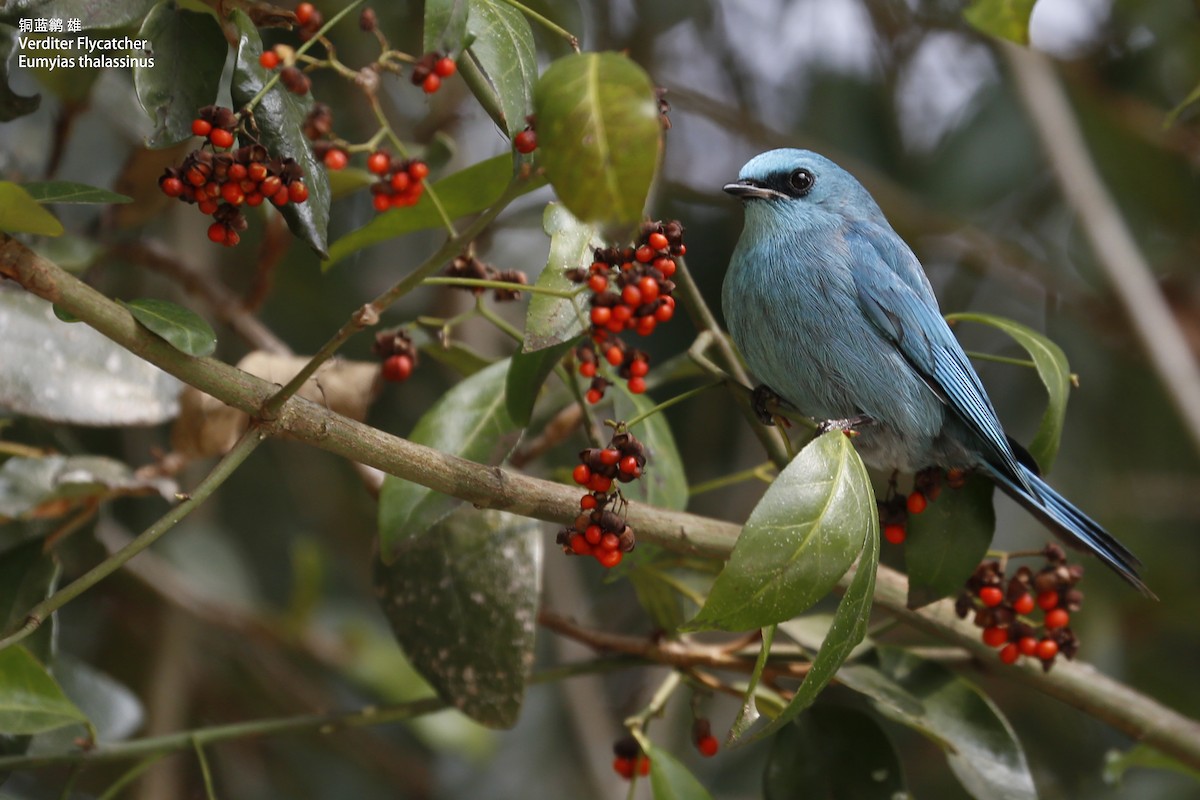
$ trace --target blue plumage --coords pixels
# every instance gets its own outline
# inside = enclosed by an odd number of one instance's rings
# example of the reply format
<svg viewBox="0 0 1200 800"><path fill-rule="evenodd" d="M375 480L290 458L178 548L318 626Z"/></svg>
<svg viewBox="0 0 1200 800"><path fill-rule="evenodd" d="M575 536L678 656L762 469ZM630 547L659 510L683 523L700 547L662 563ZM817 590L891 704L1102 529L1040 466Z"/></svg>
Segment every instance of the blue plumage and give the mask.
<svg viewBox="0 0 1200 800"><path fill-rule="evenodd" d="M1088 549L1134 586L1150 594L1137 575L1138 560L1107 532L1044 482L1031 467L1028 456L1008 439L979 378L943 318L929 282L916 256L888 223L875 201L857 180L828 159L808 151L781 148L754 157L724 190L744 200L746 226L736 247L723 285L722 303L730 333L754 374L798 411L819 421L869 418L858 429L856 445L865 462L875 467L912 472L931 466L973 468L984 472L1068 544Z"/></svg>

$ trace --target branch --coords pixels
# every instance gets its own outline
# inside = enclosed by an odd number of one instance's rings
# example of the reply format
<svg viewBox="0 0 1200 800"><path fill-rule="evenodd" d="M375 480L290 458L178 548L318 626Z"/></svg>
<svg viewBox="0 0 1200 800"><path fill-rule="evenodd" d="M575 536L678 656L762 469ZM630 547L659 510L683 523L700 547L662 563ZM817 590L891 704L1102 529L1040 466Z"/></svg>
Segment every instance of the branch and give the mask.
<svg viewBox="0 0 1200 800"><path fill-rule="evenodd" d="M577 513L578 489L496 467L485 466L425 447L338 415L317 404L293 396L282 408L276 427L290 437L485 508L493 508L555 523L570 523ZM977 628L955 616L952 602L945 600L915 611L906 607L907 584L904 576L883 566L879 567L874 604L920 630L976 654L986 667L1074 706L1194 768L1200 768L1200 724L1079 662L1060 662L1047 674L1036 665L1000 665L994 651L979 641ZM125 348L226 403L254 415L277 387L218 361L187 356L136 323L127 310L5 234L0 234L0 274L18 281L24 288L64 308ZM630 502L628 518L641 539L680 552L727 558L740 529L736 524ZM842 588L849 584L853 571L841 580Z"/></svg>

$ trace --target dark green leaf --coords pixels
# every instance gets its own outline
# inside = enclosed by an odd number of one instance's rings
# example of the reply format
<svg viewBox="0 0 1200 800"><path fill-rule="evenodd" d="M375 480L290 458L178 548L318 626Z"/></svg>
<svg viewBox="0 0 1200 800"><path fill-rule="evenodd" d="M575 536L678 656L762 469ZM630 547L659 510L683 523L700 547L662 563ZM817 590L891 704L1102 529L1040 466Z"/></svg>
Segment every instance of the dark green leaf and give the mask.
<svg viewBox="0 0 1200 800"><path fill-rule="evenodd" d="M584 221L630 228L642 219L647 197L659 165L662 148L662 131L654 88L647 74L629 58L615 53L582 53L561 58L550 65L538 83L534 94L540 161L559 198L572 214Z"/></svg>
<svg viewBox="0 0 1200 800"><path fill-rule="evenodd" d="M681 510L686 507L689 496L687 482L682 463L674 437L664 414L656 413L639 423L630 431L646 448L647 462L640 480L622 484L622 492L626 498L658 507ZM624 381L619 381L608 389L612 397L614 418L618 420L630 420L654 407L654 401L643 394L636 395L629 392Z"/></svg>
<svg viewBox="0 0 1200 800"><path fill-rule="evenodd" d="M465 505L432 526L423 535L406 537L397 545L395 561L388 567L376 560L376 585L384 613L410 661L442 697L476 721L491 727L512 727L521 707L526 680L533 662L543 539L536 521L493 510L479 510Z"/></svg>
<svg viewBox="0 0 1200 800"><path fill-rule="evenodd" d="M11 233L28 233L51 236L60 236L64 231L62 224L52 214L47 211L22 187L12 182L0 181L0 231Z"/></svg>
<svg viewBox="0 0 1200 800"><path fill-rule="evenodd" d="M274 155L294 158L303 170L304 180L309 192L306 203L287 203L280 210L294 235L305 242L322 258L328 258L326 248L330 198L329 180L324 166L316 159L302 130L304 120L313 105L311 94L300 96L287 91L281 82L276 82L254 109L253 116L261 143ZM231 17L240 34L231 90L235 109L243 107L258 93L273 75L258 63L263 47L257 29L244 13L236 10Z"/></svg>
<svg viewBox="0 0 1200 800"><path fill-rule="evenodd" d="M0 25L0 122L7 122L32 113L40 106L40 95L22 96L15 93L9 85L9 73L10 62L15 46L18 31L8 25Z"/></svg>
<svg viewBox="0 0 1200 800"><path fill-rule="evenodd" d="M980 475L970 475L962 488L942 487L937 499L919 514L909 516L907 524L908 534L903 548L909 582L908 607L915 609L960 591L973 571L985 557L995 531L995 516L992 499L995 484Z"/></svg>
<svg viewBox="0 0 1200 800"><path fill-rule="evenodd" d="M519 427L528 426L540 390L547 377L552 373L565 354L582 341L582 337L562 342L554 346L529 353L522 351L513 355L506 382L506 398L508 414Z"/></svg>
<svg viewBox="0 0 1200 800"><path fill-rule="evenodd" d="M951 769L972 796L981 800L1033 800L1037 794L1022 748L1008 722L992 702L974 685L937 663L922 659L898 648L877 647L878 663L874 666L863 662L837 675L842 684L871 698L873 705L883 715L923 733L944 750Z"/></svg>
<svg viewBox="0 0 1200 800"><path fill-rule="evenodd" d="M593 250L600 240L596 227L580 223L561 204L549 203L543 215L543 228L551 238L548 262L536 281L537 286L558 291L572 291L579 288L565 276L567 270L591 264ZM586 304L579 293L567 299L545 294L533 294L528 305L523 352L532 352L568 341L573 341L585 332L587 315Z"/></svg>
<svg viewBox="0 0 1200 800"><path fill-rule="evenodd" d="M494 120L511 138L526 126L525 118L533 111L533 88L538 76L536 51L529 23L521 12L501 0L469 0L469 12L466 25L467 35L473 40L463 57L470 60L486 81L482 86L469 84L475 93L488 92L491 102L481 102L485 108L499 108L502 117Z"/></svg>
<svg viewBox="0 0 1200 800"><path fill-rule="evenodd" d="M24 646L16 645L0 651L0 733L11 735L35 734L87 719L63 693L60 687L37 659Z"/></svg>
<svg viewBox="0 0 1200 800"><path fill-rule="evenodd" d="M154 67L145 68L136 64L133 70L134 84L138 99L155 128L145 142L149 148L161 148L184 141L192 136L191 125L199 108L215 103L228 49L223 33L212 15L179 9L173 1L156 6L143 23L137 38L150 40L155 59Z"/></svg>
<svg viewBox="0 0 1200 800"><path fill-rule="evenodd" d="M182 352L197 357L209 356L216 348L216 336L210 325L200 316L191 310L167 301L150 298L141 298L122 303L138 322Z"/></svg>
<svg viewBox="0 0 1200 800"><path fill-rule="evenodd" d="M730 740L736 740L743 736L754 724L760 718L760 711L756 703L762 673L768 661L776 630L776 626L772 625L762 629L762 636L760 646L760 651L746 688L743 693L742 705L736 718L729 731Z"/></svg>
<svg viewBox="0 0 1200 800"><path fill-rule="evenodd" d="M423 52L443 51L441 52L455 51L461 46L467 27L468 10L470 3L466 0L425 0L423 43Z"/></svg>
<svg viewBox="0 0 1200 800"><path fill-rule="evenodd" d="M862 551L864 539L877 538L875 504L867 472L847 437L835 430L810 442L774 481L750 515L726 565L713 586L704 608L688 626L694 629L750 630L792 618L828 594Z"/></svg>
<svg viewBox="0 0 1200 800"><path fill-rule="evenodd" d="M1106 754L1103 775L1105 782L1110 785L1119 785L1128 769L1138 768L1168 770L1188 777L1195 781L1200 781L1200 772L1148 745L1143 743L1134 746L1126 752L1111 750Z"/></svg>
<svg viewBox="0 0 1200 800"><path fill-rule="evenodd" d="M488 367L494 362L466 345L452 341L445 343L425 328L418 327L410 331L414 343L424 355L451 368L464 377L472 375Z"/></svg>
<svg viewBox="0 0 1200 800"><path fill-rule="evenodd" d="M365 169L357 168L347 168L341 170L326 172L330 185L332 199L337 200L361 189L368 187L378 181L377 177Z"/></svg>
<svg viewBox="0 0 1200 800"><path fill-rule="evenodd" d="M1027 449L1043 471L1047 472L1051 469L1059 448L1061 433L1071 386L1071 374L1066 356L1060 347L1041 333L1006 318L985 314L959 313L946 316L948 321L964 321L981 323L1000 329L1011 337L1029 353L1048 395L1048 403L1037 432Z"/></svg>
<svg viewBox="0 0 1200 800"><path fill-rule="evenodd" d="M886 800L908 796L899 759L889 739L874 718L857 710L835 706L818 706L783 728L773 739L764 773L764 799L769 800L791 800L798 797L829 798L852 798L864 800Z"/></svg>
<svg viewBox="0 0 1200 800"><path fill-rule="evenodd" d="M963 12L965 19L979 31L1000 38L1006 39L1027 46L1029 39L1028 31L1029 19L1036 0L974 0Z"/></svg>
<svg viewBox="0 0 1200 800"><path fill-rule="evenodd" d="M140 728L144 720L143 708L138 698L131 690L108 675L65 653L59 653L51 671L64 693L90 722L98 739L109 742L127 739ZM30 754L65 752L78 745L78 741L91 735L86 724L79 723L65 726L39 735L31 742Z"/></svg>
<svg viewBox="0 0 1200 800"><path fill-rule="evenodd" d="M499 199L513 177L512 159L507 155L501 155L473 165L433 184L433 188L451 220L485 210ZM392 209L375 217L365 225L346 234L332 244L328 258L321 267L326 270L348 256L368 246L376 244L416 231L442 227L443 221L426 192L417 204L409 207ZM540 178L530 178L522 188L522 193L534 190L545 184Z"/></svg>
<svg viewBox="0 0 1200 800"><path fill-rule="evenodd" d="M7 632L22 626L30 609L54 593L61 568L53 554L43 552L44 542L37 538L0 553L0 632ZM53 648L53 629L58 618L53 615L22 643L38 659L46 663L51 659Z"/></svg>
<svg viewBox="0 0 1200 800"><path fill-rule="evenodd" d="M685 620L678 590L666 580L661 565L655 563L655 558L663 550L652 545L639 544L636 550L627 556L622 563L625 575L634 589L638 602L656 629L672 636Z"/></svg>
<svg viewBox="0 0 1200 800"><path fill-rule="evenodd" d="M507 413L504 388L509 362L506 358L460 382L423 415L408 438L412 441L441 451L484 464L496 464L508 452L516 426ZM401 547L406 540L423 536L430 527L453 510L461 501L404 479L386 476L381 491L379 505L379 529L383 564L390 565L399 557Z"/></svg>
<svg viewBox="0 0 1200 800"><path fill-rule="evenodd" d="M132 26L144 19L159 0L124 0L117 2L110 0L9 0L0 12L0 20L12 22L24 17L59 18L65 20L72 18L80 18L86 31Z"/></svg>
<svg viewBox="0 0 1200 800"><path fill-rule="evenodd" d="M711 795L686 767L665 750L648 743L645 751L650 760L650 781L654 800L712 800Z"/></svg>
<svg viewBox="0 0 1200 800"><path fill-rule="evenodd" d="M44 182L31 182L21 185L38 203L81 204L120 204L132 202L132 198L118 193L84 184L64 181L48 181Z"/></svg>

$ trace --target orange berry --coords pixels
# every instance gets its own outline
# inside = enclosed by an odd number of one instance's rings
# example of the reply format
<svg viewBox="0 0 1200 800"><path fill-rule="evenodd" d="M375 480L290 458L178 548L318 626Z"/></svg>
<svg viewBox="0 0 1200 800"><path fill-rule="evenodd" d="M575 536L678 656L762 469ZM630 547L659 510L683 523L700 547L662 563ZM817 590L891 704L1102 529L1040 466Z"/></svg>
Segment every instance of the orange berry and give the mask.
<svg viewBox="0 0 1200 800"><path fill-rule="evenodd" d="M631 284L622 289L622 302L635 309L642 304L643 300L641 290L635 285Z"/></svg>
<svg viewBox="0 0 1200 800"><path fill-rule="evenodd" d="M1046 612L1044 620L1045 629L1052 630L1066 627L1070 621L1070 615L1064 608L1055 608Z"/></svg>
<svg viewBox="0 0 1200 800"><path fill-rule="evenodd" d="M1008 642L1008 629L997 626L993 626L984 629L982 635L982 639L987 646L995 647L999 647Z"/></svg>
<svg viewBox="0 0 1200 800"><path fill-rule="evenodd" d="M424 80L421 85L423 90L426 94L432 94L438 91L441 85L441 79L437 74L431 73Z"/></svg>
<svg viewBox="0 0 1200 800"><path fill-rule="evenodd" d="M278 191L270 198L273 204L279 207L287 205L291 200L289 188L281 185Z"/></svg>
<svg viewBox="0 0 1200 800"><path fill-rule="evenodd" d="M669 245L669 241L665 235L659 232L655 232L650 234L647 240L647 244L654 250L659 251L666 249Z"/></svg>
<svg viewBox="0 0 1200 800"><path fill-rule="evenodd" d="M224 149L231 147L234 143L235 138L233 132L219 128L214 128L208 135L209 141L216 147Z"/></svg>
<svg viewBox="0 0 1200 800"><path fill-rule="evenodd" d="M598 501L594 495L590 494L586 494L581 497L580 502L581 510L590 510L595 509L598 505Z"/></svg>
<svg viewBox="0 0 1200 800"><path fill-rule="evenodd" d="M598 404L603 397L603 393L596 389L590 389L586 394L586 400L591 404Z"/></svg>
<svg viewBox="0 0 1200 800"><path fill-rule="evenodd" d="M654 312L654 319L658 322L667 322L673 317L674 309L674 305L664 303L656 308ZM666 300L673 300L669 296Z"/></svg>
<svg viewBox="0 0 1200 800"><path fill-rule="evenodd" d="M590 315L591 322L597 326L604 326L612 319L612 309L605 306L597 306L592 308Z"/></svg>
<svg viewBox="0 0 1200 800"><path fill-rule="evenodd" d="M675 273L677 266L673 258L667 257L662 257L655 260L654 265L662 274L664 278L669 278Z"/></svg>
<svg viewBox="0 0 1200 800"><path fill-rule="evenodd" d="M348 165L349 157L345 151L338 148L334 148L327 151L324 156L323 161L326 167L331 170L336 171L342 170Z"/></svg>
<svg viewBox="0 0 1200 800"><path fill-rule="evenodd" d="M595 376L597 368L595 362L584 362L579 365L579 372L581 376L590 378Z"/></svg>
<svg viewBox="0 0 1200 800"><path fill-rule="evenodd" d="M307 2L302 2L297 7L295 12L296 20L302 25L307 24L312 18L315 11L314 4Z"/></svg>
<svg viewBox="0 0 1200 800"><path fill-rule="evenodd" d="M280 59L277 53L272 50L268 50L261 53L259 60L260 64L264 69L271 70L275 69L280 64Z"/></svg>
<svg viewBox="0 0 1200 800"><path fill-rule="evenodd" d="M902 524L889 524L884 526L883 534L886 541L895 545L900 545L905 541L907 535L905 526Z"/></svg>
<svg viewBox="0 0 1200 800"><path fill-rule="evenodd" d="M597 294L604 292L608 284L608 280L606 276L602 274L594 274L589 277L588 284L590 289Z"/></svg>
<svg viewBox="0 0 1200 800"><path fill-rule="evenodd" d="M924 494L919 490L915 490L907 497L906 504L908 513L913 514L918 514L924 511L927 506L927 500Z"/></svg>
<svg viewBox="0 0 1200 800"><path fill-rule="evenodd" d="M235 206L240 205L244 202L245 196L240 186L236 183L224 183L221 188L221 197L228 203Z"/></svg>
<svg viewBox="0 0 1200 800"><path fill-rule="evenodd" d="M1022 655L1031 656L1037 652L1038 640L1035 636L1024 636L1016 643Z"/></svg>
<svg viewBox="0 0 1200 800"><path fill-rule="evenodd" d="M1002 648L999 653L999 657L1002 662L1006 664L1013 664L1019 659L1021 652L1016 643L1009 643Z"/></svg>
<svg viewBox="0 0 1200 800"><path fill-rule="evenodd" d="M1002 603L1004 598L1003 592L998 586L984 586L979 591L978 596L985 606L990 607L998 606Z"/></svg>
<svg viewBox="0 0 1200 800"><path fill-rule="evenodd" d="M248 178L248 171L245 165L238 163L234 163L228 167L227 178L230 180L240 182ZM243 186L243 191L250 191L253 189L247 189Z"/></svg>
<svg viewBox="0 0 1200 800"><path fill-rule="evenodd" d="M194 119L191 125L191 129L194 135L207 137L213 128L211 123L202 119Z"/></svg>
<svg viewBox="0 0 1200 800"><path fill-rule="evenodd" d="M628 390L634 394L643 394L646 390L646 383L644 378L638 377L632 377L628 382Z"/></svg>
<svg viewBox="0 0 1200 800"><path fill-rule="evenodd" d="M442 78L449 77L456 73L457 67L455 60L447 56L436 61L433 66L433 73Z"/></svg>
<svg viewBox="0 0 1200 800"><path fill-rule="evenodd" d="M295 181L288 185L288 194L291 201L297 203L304 203L308 197L308 190L305 184L300 181Z"/></svg>
<svg viewBox="0 0 1200 800"><path fill-rule="evenodd" d="M612 568L618 565L623 558L622 550L616 549L609 550L600 548L594 554L595 558L606 568Z"/></svg>
<svg viewBox="0 0 1200 800"><path fill-rule="evenodd" d="M1057 591L1052 590L1048 590L1038 594L1036 600L1037 606L1046 611L1048 611L1058 606L1059 601L1059 595Z"/></svg>

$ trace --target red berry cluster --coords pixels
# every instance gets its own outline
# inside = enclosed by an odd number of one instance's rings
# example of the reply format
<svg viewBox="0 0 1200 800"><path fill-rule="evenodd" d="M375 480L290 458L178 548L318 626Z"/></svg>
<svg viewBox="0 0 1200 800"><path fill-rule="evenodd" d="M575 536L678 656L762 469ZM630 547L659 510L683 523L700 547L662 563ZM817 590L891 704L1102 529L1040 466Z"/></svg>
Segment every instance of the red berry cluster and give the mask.
<svg viewBox="0 0 1200 800"><path fill-rule="evenodd" d="M449 277L488 280L527 286L527 275L519 270L501 270L469 254L465 253L458 256L446 267L445 274ZM495 300L502 302L516 300L520 295L520 290L510 289L492 289ZM457 287L470 292L476 296L482 295L488 289L475 286Z"/></svg>
<svg viewBox="0 0 1200 800"><path fill-rule="evenodd" d="M702 756L709 758L715 756L719 749L719 740L712 734L710 721L706 718L698 717L693 721L692 742Z"/></svg>
<svg viewBox="0 0 1200 800"><path fill-rule="evenodd" d="M426 94L432 94L438 91L442 84L442 80L451 76L458 70L454 59L439 52L433 51L423 55L414 65L411 77L412 84L421 87Z"/></svg>
<svg viewBox="0 0 1200 800"><path fill-rule="evenodd" d="M295 14L296 21L299 26L299 34L301 39L306 41L312 38L325 23L322 13L311 3L303 2L296 7Z"/></svg>
<svg viewBox="0 0 1200 800"><path fill-rule="evenodd" d="M913 491L906 496L894 495L886 500L878 502L880 519L884 539L892 544L901 545L907 538L907 520L910 515L920 514L927 508L929 503L937 499L942 489L943 473L937 467L919 472L915 477ZM944 483L951 488L958 489L964 485L967 473L961 469L949 469L944 474Z"/></svg>
<svg viewBox="0 0 1200 800"><path fill-rule="evenodd" d="M577 283L586 283L590 291L590 342L576 349L575 354L580 375L593 379L586 398L593 403L599 402L610 382L596 375L599 351L627 382L632 393L645 392L645 376L648 371L648 358L640 351L627 348L617 335L629 329L645 337L673 317L675 306L673 276L677 267L676 258L687 253L682 241L684 227L677 221L644 223L638 242L622 249L614 247L595 250L591 267L568 270L567 277Z"/></svg>
<svg viewBox="0 0 1200 800"><path fill-rule="evenodd" d="M384 151L377 151L368 158L368 169L378 176L378 181L370 186L373 206L378 213L393 208L412 206L418 202L424 191L424 181L429 173L429 166L421 160L394 160Z"/></svg>
<svg viewBox="0 0 1200 800"><path fill-rule="evenodd" d="M248 223L240 210L241 205L258 206L268 199L278 207L307 201L308 194L301 167L291 158L270 158L265 148L251 143L231 152L216 152L202 148L190 153L179 166L166 169L159 179L160 190L166 195L197 206L201 212L214 218L207 235L211 241L229 246L237 245ZM224 128L213 128L210 134Z"/></svg>
<svg viewBox="0 0 1200 800"><path fill-rule="evenodd" d="M572 474L574 481L588 490L580 499L581 512L571 528L566 528L559 532L557 540L566 554L594 556L604 567L611 568L620 563L625 553L633 550L636 543L634 532L622 515L612 509L624 506L624 500L613 481L625 483L641 478L646 462L645 447L629 432L617 432L606 448L587 448L580 452L580 464L576 466Z"/></svg>
<svg viewBox="0 0 1200 800"><path fill-rule="evenodd" d="M645 776L650 773L650 760L642 751L641 747L633 736L628 736L614 742L613 749L614 755L613 768L616 773L626 780L632 780L634 775Z"/></svg>
<svg viewBox="0 0 1200 800"><path fill-rule="evenodd" d="M377 332L373 348L374 353L383 359L382 368L383 379L393 382L403 382L410 377L418 362L418 350L407 333L401 329Z"/></svg>
<svg viewBox="0 0 1200 800"><path fill-rule="evenodd" d="M1079 610L1084 596L1076 587L1083 574L1083 566L1066 563L1065 553L1059 545L1049 544L1042 552L1048 563L1035 574L1028 566L1021 566L1008 580L998 561L983 562L974 572L956 603L956 610L961 619L974 612L974 623L982 629L982 640L990 646L1000 648L999 659L1006 664L1014 663L1022 656L1035 657L1041 661L1044 669L1049 671L1059 653L1071 660L1078 650L1078 639L1069 627L1070 614ZM1027 618L1037 610L1043 612L1040 625Z"/></svg>
<svg viewBox="0 0 1200 800"><path fill-rule="evenodd" d="M229 108L210 105L202 108L198 111L198 117L192 121L191 128L193 135L206 137L212 146L223 150L231 148L235 141L235 133L238 123L237 115Z"/></svg>

